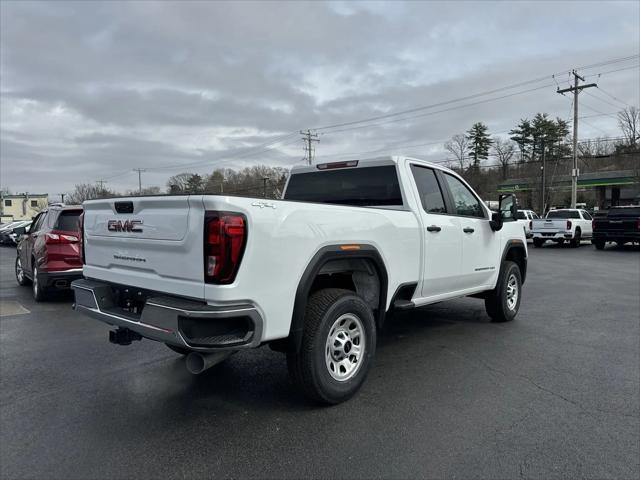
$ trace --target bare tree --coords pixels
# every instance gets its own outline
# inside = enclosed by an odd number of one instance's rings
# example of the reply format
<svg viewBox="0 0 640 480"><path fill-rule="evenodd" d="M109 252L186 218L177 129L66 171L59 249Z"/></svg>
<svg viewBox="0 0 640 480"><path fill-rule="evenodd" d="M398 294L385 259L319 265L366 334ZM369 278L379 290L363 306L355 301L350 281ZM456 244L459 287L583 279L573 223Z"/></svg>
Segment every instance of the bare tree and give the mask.
<svg viewBox="0 0 640 480"><path fill-rule="evenodd" d="M80 205L86 200L102 198L108 198L118 196L117 193L99 185L91 184L76 184L74 190L74 191L68 194L66 203L73 205Z"/></svg>
<svg viewBox="0 0 640 480"><path fill-rule="evenodd" d="M494 139L493 146L493 150L496 156L501 168L501 176L504 181L507 177L508 168L511 160L514 155L516 146L514 141L509 140L505 140L499 137Z"/></svg>
<svg viewBox="0 0 640 480"><path fill-rule="evenodd" d="M636 147L636 143L640 140L640 109L633 106L628 106L618 113L618 123L623 132L627 145L633 148Z"/></svg>
<svg viewBox="0 0 640 480"><path fill-rule="evenodd" d="M466 135L462 134L457 134L453 136L452 135L451 139L444 144L445 149L453 155L460 169L464 171L467 158L467 153L469 145L469 140Z"/></svg>

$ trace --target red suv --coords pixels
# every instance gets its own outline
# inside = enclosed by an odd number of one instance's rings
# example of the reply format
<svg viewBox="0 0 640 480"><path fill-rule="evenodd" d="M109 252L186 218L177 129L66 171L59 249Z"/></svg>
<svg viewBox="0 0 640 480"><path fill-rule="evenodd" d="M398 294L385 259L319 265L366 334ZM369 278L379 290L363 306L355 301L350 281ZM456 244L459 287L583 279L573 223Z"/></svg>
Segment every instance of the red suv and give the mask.
<svg viewBox="0 0 640 480"><path fill-rule="evenodd" d="M26 285L31 281L35 301L42 301L50 290L69 289L71 281L82 278L81 237L79 221L83 211L81 206L72 206L54 205L38 214L34 219L29 229L24 231L17 248L17 256L15 266L16 280L21 285Z"/></svg>

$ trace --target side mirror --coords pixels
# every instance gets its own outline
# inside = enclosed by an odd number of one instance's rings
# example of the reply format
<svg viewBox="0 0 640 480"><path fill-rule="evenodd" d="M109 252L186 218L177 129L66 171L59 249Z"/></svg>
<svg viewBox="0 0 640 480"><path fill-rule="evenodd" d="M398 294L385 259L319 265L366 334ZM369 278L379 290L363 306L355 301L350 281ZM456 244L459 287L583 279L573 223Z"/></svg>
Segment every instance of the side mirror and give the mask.
<svg viewBox="0 0 640 480"><path fill-rule="evenodd" d="M515 194L502 194L499 198L499 205L498 212L492 214L492 219L490 220L490 224L493 231L499 231L502 227L504 222L508 222L515 221L517 212L517 206Z"/></svg>

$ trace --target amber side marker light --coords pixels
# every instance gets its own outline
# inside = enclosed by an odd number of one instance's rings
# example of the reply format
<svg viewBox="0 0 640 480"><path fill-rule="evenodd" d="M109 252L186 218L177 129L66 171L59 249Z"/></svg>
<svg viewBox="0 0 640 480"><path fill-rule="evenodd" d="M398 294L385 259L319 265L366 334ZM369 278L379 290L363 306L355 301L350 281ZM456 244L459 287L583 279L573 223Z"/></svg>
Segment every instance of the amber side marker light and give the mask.
<svg viewBox="0 0 640 480"><path fill-rule="evenodd" d="M346 251L360 250L361 247L358 245L341 245L340 248L341 250Z"/></svg>

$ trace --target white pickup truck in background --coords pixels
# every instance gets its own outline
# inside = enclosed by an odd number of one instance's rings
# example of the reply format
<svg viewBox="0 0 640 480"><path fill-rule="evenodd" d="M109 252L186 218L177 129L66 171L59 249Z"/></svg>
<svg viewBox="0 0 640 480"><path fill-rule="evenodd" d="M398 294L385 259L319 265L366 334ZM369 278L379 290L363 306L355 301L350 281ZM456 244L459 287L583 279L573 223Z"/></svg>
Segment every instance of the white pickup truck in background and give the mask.
<svg viewBox="0 0 640 480"><path fill-rule="evenodd" d="M472 296L484 299L487 314L495 321L512 321L519 308L527 264L527 249L523 228L514 221L516 211L514 195L501 196L499 213L492 214L475 193L455 172L427 162L407 157L387 157L368 160L329 163L293 168L281 201L216 195L131 197L88 201L84 203L83 247L85 279L73 283L76 310L118 328L110 332L111 342L124 345L143 337L165 343L171 349L187 356L187 369L196 374L237 351L269 344L274 350L285 352L292 379L309 397L327 403L338 403L352 396L364 382L376 351L376 332L392 309L409 309L457 297Z"/></svg>
<svg viewBox="0 0 640 480"><path fill-rule="evenodd" d="M532 223L531 221L540 217L532 210L522 209L518 209L516 216L517 222L523 226L527 240L532 237L531 229Z"/></svg>
<svg viewBox="0 0 640 480"><path fill-rule="evenodd" d="M544 219L537 219L531 220L531 232L533 239L534 247L541 247L548 239L560 244L568 241L572 247L579 247L581 241L591 239L592 235L592 218L590 214L584 210L580 209L559 209L549 211L547 215Z"/></svg>

